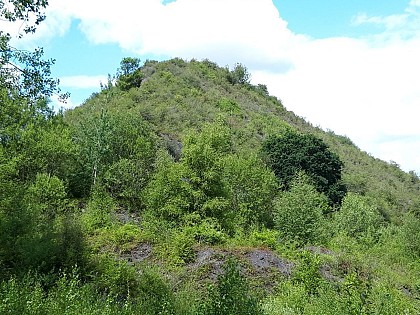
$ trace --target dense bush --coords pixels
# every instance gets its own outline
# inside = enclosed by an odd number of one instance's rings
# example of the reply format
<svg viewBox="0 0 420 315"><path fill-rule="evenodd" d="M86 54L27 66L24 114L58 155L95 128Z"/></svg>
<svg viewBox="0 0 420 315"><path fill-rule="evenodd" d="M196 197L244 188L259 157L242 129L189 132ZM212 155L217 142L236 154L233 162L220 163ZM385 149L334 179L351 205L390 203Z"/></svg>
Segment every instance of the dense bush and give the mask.
<svg viewBox="0 0 420 315"><path fill-rule="evenodd" d="M328 212L329 210L328 200L326 196L318 192L312 184L310 179L304 173L298 173L296 178L290 184L290 190L281 193L276 201L274 212L274 219L275 225L283 239L291 242L295 242L299 245L315 242L320 239L320 228L323 222L323 213Z"/></svg>
<svg viewBox="0 0 420 315"><path fill-rule="evenodd" d="M340 210L334 215L335 223L334 225L337 231L344 233L350 236L360 238L369 234L375 237L382 222L380 215L376 207L368 202L368 199L353 193L348 193L344 199Z"/></svg>
<svg viewBox="0 0 420 315"><path fill-rule="evenodd" d="M226 188L231 209L235 214L237 226L247 229L253 226L268 227L273 227L273 222L272 210L273 206L273 196L277 195L278 185L274 173L265 166L259 158L253 155L245 157L238 155L229 155L223 161L223 183Z"/></svg>
<svg viewBox="0 0 420 315"><path fill-rule="evenodd" d="M118 111L111 114L102 109L100 113L87 117L78 117L75 131L75 142L78 148L80 167L79 165L78 181L85 184L79 186L84 188L84 192L78 192L83 195L89 194L92 186L100 182L112 195L126 206L141 207L140 193L147 183L151 175L156 154L155 140L147 123L136 113Z"/></svg>
<svg viewBox="0 0 420 315"><path fill-rule="evenodd" d="M264 141L262 151L267 162L271 167L282 185L287 189L297 172L303 171L312 178L318 191L324 193L329 199L332 204L340 204L346 192L345 186L341 183L341 179L343 164L337 155L330 151L325 143L320 139L310 134L301 134L287 130L284 134L270 137Z"/></svg>
<svg viewBox="0 0 420 315"><path fill-rule="evenodd" d="M251 77L251 76L246 67L240 63L236 63L233 68L228 74L228 81L232 84L249 84Z"/></svg>

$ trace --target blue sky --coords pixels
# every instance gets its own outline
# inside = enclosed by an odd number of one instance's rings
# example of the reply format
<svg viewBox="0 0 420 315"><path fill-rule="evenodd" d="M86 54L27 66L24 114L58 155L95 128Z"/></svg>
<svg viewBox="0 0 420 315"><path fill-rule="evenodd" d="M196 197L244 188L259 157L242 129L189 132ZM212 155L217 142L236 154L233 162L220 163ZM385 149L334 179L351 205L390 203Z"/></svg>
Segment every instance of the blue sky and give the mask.
<svg viewBox="0 0 420 315"><path fill-rule="evenodd" d="M386 16L403 12L409 1L399 0L351 0L344 1L330 0L273 0L274 3L281 13L282 18L288 21L289 28L295 32L305 34L317 38L324 38L336 36L362 36L380 30L380 26L367 25L355 27L352 23L352 19L360 13L365 13L370 16Z"/></svg>
<svg viewBox="0 0 420 315"><path fill-rule="evenodd" d="M191 0L121 0L117 2L97 0L50 0L47 17L34 36L27 36L15 44L23 48L44 47L46 56L57 60L52 73L61 79L61 88L72 93L68 107L77 106L93 92L99 91L99 81L105 82L108 73L114 74L122 57L135 56L143 60L148 59L162 60L174 57L203 59L208 58L223 66L243 62L251 72L253 82L267 84L270 92L281 99L286 107L314 124L350 137L360 148L386 161L394 160L405 170L415 170L420 174L420 125L417 120L420 114L419 62L420 50L420 0L353 0L349 1L323 0Z"/></svg>

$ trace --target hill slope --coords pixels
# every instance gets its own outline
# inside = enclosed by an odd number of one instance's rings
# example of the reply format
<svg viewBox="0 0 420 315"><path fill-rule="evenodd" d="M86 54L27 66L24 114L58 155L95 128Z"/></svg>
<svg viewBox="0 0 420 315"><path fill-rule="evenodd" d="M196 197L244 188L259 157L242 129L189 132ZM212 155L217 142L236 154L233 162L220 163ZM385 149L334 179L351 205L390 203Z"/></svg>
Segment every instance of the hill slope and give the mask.
<svg viewBox="0 0 420 315"><path fill-rule="evenodd" d="M190 129L201 130L205 122L224 121L232 131L235 150L243 152L259 152L262 141L272 134L280 134L290 128L305 133L310 133L324 140L333 152L337 153L344 164L344 181L349 191L370 196L378 200L384 215L397 218L401 213L418 209L420 205L420 180L414 173L406 174L394 164L381 161L358 149L348 137L336 135L331 131L326 132L314 126L284 108L280 100L269 95L264 85L254 86L247 84L231 84L232 72L209 61L200 62L196 61L186 62L180 59L175 59L164 62L147 62L141 69L144 76L141 86L123 93L114 87L90 98L84 105L67 114L68 121L77 121L77 116L105 109L111 111L128 111L141 117L152 125L154 132L167 142L169 146L179 143Z"/></svg>

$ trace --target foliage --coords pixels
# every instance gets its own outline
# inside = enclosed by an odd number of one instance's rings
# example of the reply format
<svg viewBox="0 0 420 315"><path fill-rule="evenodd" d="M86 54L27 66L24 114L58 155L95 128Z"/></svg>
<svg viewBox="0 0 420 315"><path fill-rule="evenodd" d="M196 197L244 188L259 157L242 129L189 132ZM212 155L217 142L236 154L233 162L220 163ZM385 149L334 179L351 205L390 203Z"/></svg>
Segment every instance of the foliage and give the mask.
<svg viewBox="0 0 420 315"><path fill-rule="evenodd" d="M330 200L334 204L340 204L345 194L346 190L341 181L341 175L343 164L337 155L330 151L325 143L320 139L310 134L299 134L295 132L287 132L282 135L276 136L270 136L263 144L263 153L268 163L271 167L282 185L287 188L291 181L298 171L303 171L309 175L313 180L318 191L324 193Z"/></svg>
<svg viewBox="0 0 420 315"><path fill-rule="evenodd" d="M317 192L310 179L304 173L298 173L297 177L290 183L290 190L280 194L276 202L274 210L274 219L276 227L279 231L282 238L291 242L295 242L299 245L315 242L320 239L319 229L323 221L323 213L329 212L328 199L321 193Z"/></svg>
<svg viewBox="0 0 420 315"><path fill-rule="evenodd" d="M402 228L403 243L406 250L406 254L413 257L413 258L420 257L420 219L411 214L407 214L404 218L404 224Z"/></svg>
<svg viewBox="0 0 420 315"><path fill-rule="evenodd" d="M167 161L155 175L145 198L148 202L150 209L154 209L155 213L174 222L179 222L182 216L197 212L203 218L214 218L229 234L237 227L249 229L252 225L272 226L272 216L271 212L272 198L276 191L277 186L275 177L255 155L245 158L230 153L231 144L230 135L225 127L218 124L206 126L200 134L188 134L184 143L183 154L179 162Z"/></svg>
<svg viewBox="0 0 420 315"><path fill-rule="evenodd" d="M116 85L122 90L127 91L132 88L140 87L143 77L140 67L140 59L131 57L123 58L120 64L120 68L117 73L117 81Z"/></svg>
<svg viewBox="0 0 420 315"><path fill-rule="evenodd" d="M234 66L233 70L230 71L228 77L228 81L232 84L249 84L251 76L246 67L240 63L236 63Z"/></svg>
<svg viewBox="0 0 420 315"><path fill-rule="evenodd" d="M0 31L0 86L8 91L11 97L18 102L22 99L28 101L35 106L41 98L49 97L55 93L59 93L58 80L51 77L51 72L50 68L54 64L55 60L42 60L43 49L39 48L32 52L16 49L10 45L11 34ZM49 2L45 0L38 1L8 0L0 2L0 18L7 21L12 22L22 21L24 33L31 33L35 32L36 28L45 18L44 11ZM69 95L65 94L61 96L64 99ZM22 38L22 33L18 35Z"/></svg>
<svg viewBox="0 0 420 315"><path fill-rule="evenodd" d="M63 182L57 177L43 173L41 174L37 174L36 178L33 184L28 187L26 202L30 212L34 214L34 218L38 218L40 224L44 225L53 220L63 211L66 194L65 188Z"/></svg>
<svg viewBox="0 0 420 315"><path fill-rule="evenodd" d="M228 259L225 263L223 268L225 273L219 277L216 286L210 288L208 301L202 306L201 313L206 315L215 314L233 314L237 315L248 314L250 315L263 314L256 298L252 296L250 290L246 281L240 273L239 263L232 259Z"/></svg>
<svg viewBox="0 0 420 315"><path fill-rule="evenodd" d="M240 112L240 108L236 102L232 100L225 98L221 98L217 105L220 109L224 112L231 114L239 114Z"/></svg>
<svg viewBox="0 0 420 315"><path fill-rule="evenodd" d="M228 134L226 128L218 125L208 125L200 135L190 133L186 138L182 157L180 162L167 161L157 172L150 184L146 198L149 208L164 219L169 219L175 222L180 222L182 216L194 213L199 213L201 217L214 217L225 228L229 228L231 223L230 215L227 211L227 205L226 194L222 183L220 157L227 153L230 147Z"/></svg>
<svg viewBox="0 0 420 315"><path fill-rule="evenodd" d="M223 232L221 227L215 219L211 218L207 218L202 220L198 223L191 226L186 227L187 231L192 234L196 242L200 244L204 244L215 245L222 244L226 242L227 237L226 233Z"/></svg>
<svg viewBox="0 0 420 315"><path fill-rule="evenodd" d="M85 209L81 216L81 220L83 225L87 232L92 232L99 228L108 227L112 226L112 214L116 209L116 203L114 199L102 189L100 187L96 187L92 192L91 197L88 202Z"/></svg>
<svg viewBox="0 0 420 315"><path fill-rule="evenodd" d="M323 280L319 271L320 264L320 260L317 256L313 255L307 251L302 251L299 256L300 260L299 265L294 272L293 276L292 281L296 283L302 284L305 291L308 295L315 295L317 294Z"/></svg>
<svg viewBox="0 0 420 315"><path fill-rule="evenodd" d="M92 268L94 272L93 284L98 291L109 296L124 300L132 296L137 296L139 293L139 280L135 268L127 264L127 262L119 260L115 260L111 255L102 255L95 257Z"/></svg>
<svg viewBox="0 0 420 315"><path fill-rule="evenodd" d="M129 113L117 112L110 116L105 110L101 110L100 116L82 118L78 123L78 127L75 131L76 135L75 141L78 146L79 154L81 160L79 181L85 181L83 194L87 194L92 186L99 182L115 197L120 199L127 205L140 206L139 196L141 191L146 185L153 167L156 149L154 140L147 125L141 117Z"/></svg>
<svg viewBox="0 0 420 315"><path fill-rule="evenodd" d="M223 170L223 181L227 191L231 209L236 215L236 221L238 226L249 229L252 226L262 226L273 227L273 222L272 212L273 204L273 196L276 195L278 187L274 173L267 168L257 156L251 155L246 157L238 155L229 155L223 161L224 165Z"/></svg>
<svg viewBox="0 0 420 315"><path fill-rule="evenodd" d="M154 314L176 314L175 303L175 298L171 288L158 271L151 268L147 268L143 270L139 280L139 291L141 313L153 315Z"/></svg>
<svg viewBox="0 0 420 315"><path fill-rule="evenodd" d="M193 249L193 246L195 242L194 235L187 230L188 231L182 231L174 235L172 247L173 246L174 247L177 260L178 260L183 263L188 263L194 261L196 255Z"/></svg>
<svg viewBox="0 0 420 315"><path fill-rule="evenodd" d="M381 218L378 211L374 205L370 205L367 199L353 193L348 193L344 199L340 210L334 215L335 223L334 225L337 231L345 233L350 236L359 238L368 234L375 234L378 230L381 224Z"/></svg>
<svg viewBox="0 0 420 315"><path fill-rule="evenodd" d="M280 234L278 231L270 229L264 229L259 231L257 230L250 233L250 241L252 246L259 247L264 246L262 247L267 247L275 251L277 247Z"/></svg>
<svg viewBox="0 0 420 315"><path fill-rule="evenodd" d="M48 1L44 0L40 1L29 0L31 1L15 0L7 0L8 4L3 1L0 2L0 13L2 17L11 22L22 21L26 23L24 30L27 33L35 31L35 27L46 18L43 12L47 5L48 5ZM35 17L35 21L34 25L30 25L28 22L33 19L33 14Z"/></svg>

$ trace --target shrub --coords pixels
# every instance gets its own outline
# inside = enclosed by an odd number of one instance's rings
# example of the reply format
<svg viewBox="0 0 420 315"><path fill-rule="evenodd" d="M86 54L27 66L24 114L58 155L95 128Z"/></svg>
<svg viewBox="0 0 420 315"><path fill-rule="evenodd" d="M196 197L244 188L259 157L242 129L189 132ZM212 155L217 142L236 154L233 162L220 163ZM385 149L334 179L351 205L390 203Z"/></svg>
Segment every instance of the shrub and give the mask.
<svg viewBox="0 0 420 315"><path fill-rule="evenodd" d="M283 239L302 245L307 243L314 242L320 238L320 234L319 229L322 223L324 212L328 212L328 199L322 194L316 191L315 187L310 183L310 179L305 175L301 173L291 183L290 191L281 193L276 202L274 210L274 218L276 227Z"/></svg>
<svg viewBox="0 0 420 315"><path fill-rule="evenodd" d="M238 104L234 101L230 99L224 97L220 99L217 105L222 111L231 114L238 114L242 111L241 110Z"/></svg>
<svg viewBox="0 0 420 315"><path fill-rule="evenodd" d="M60 179L55 176L51 176L47 174L37 174L35 181L28 189L26 198L26 202L31 211L37 218L41 222L46 223L53 219L63 211L66 194L64 183Z"/></svg>
<svg viewBox="0 0 420 315"><path fill-rule="evenodd" d="M122 300L131 297L136 297L139 292L139 280L135 268L120 260L116 260L113 256L102 255L97 257L93 263L93 273L95 276L92 280L96 288L99 292Z"/></svg>
<svg viewBox="0 0 420 315"><path fill-rule="evenodd" d="M232 84L249 84L251 77L251 76L246 67L240 63L236 63L233 69L228 74L228 78L227 76L228 81Z"/></svg>
<svg viewBox="0 0 420 315"><path fill-rule="evenodd" d="M253 231L250 235L250 239L251 245L257 247L264 246L274 250L277 248L279 236L280 234L277 230L264 229L260 231Z"/></svg>
<svg viewBox="0 0 420 315"><path fill-rule="evenodd" d="M116 206L115 202L100 186L96 186L93 192L85 210L82 214L81 218L81 222L83 226L88 232L92 232L96 229L108 226L111 226L112 218L111 214L115 212Z"/></svg>
<svg viewBox="0 0 420 315"><path fill-rule="evenodd" d="M293 273L293 277L292 281L303 285L308 295L313 295L318 293L318 289L323 280L319 271L320 261L318 257L314 255L307 251L300 252L300 261L298 266Z"/></svg>
<svg viewBox="0 0 420 315"><path fill-rule="evenodd" d="M406 251L407 256L411 257L416 258L420 257L420 219L412 214L407 214L404 218L404 224L402 227L403 246Z"/></svg>
<svg viewBox="0 0 420 315"><path fill-rule="evenodd" d="M367 199L354 193L348 193L344 199L340 210L334 215L335 226L338 231L346 234L349 236L361 238L369 233L373 235L376 233L381 223L381 218L376 207L370 204Z"/></svg>
<svg viewBox="0 0 420 315"><path fill-rule="evenodd" d="M213 245L222 244L226 242L227 236L222 230L220 226L216 221L210 218L202 221L196 228L194 232L194 236L196 240L200 243L208 244Z"/></svg>
<svg viewBox="0 0 420 315"><path fill-rule="evenodd" d="M274 173L266 167L258 157L253 155L246 157L235 155L229 155L223 161L223 182L227 190L230 207L235 215L235 223L242 228L248 229L252 226L267 227L273 227L272 209L273 205L273 197L277 192L278 186Z"/></svg>
<svg viewBox="0 0 420 315"><path fill-rule="evenodd" d="M246 281L240 273L239 263L232 259L228 259L223 267L224 272L218 279L216 286L209 288L209 298L201 308L201 314L210 315L217 315L221 314L228 315L252 315L263 314L257 299L253 297Z"/></svg>
<svg viewBox="0 0 420 315"><path fill-rule="evenodd" d="M313 179L316 189L327 196L332 204L340 204L346 192L345 186L341 183L341 179L343 164L337 155L329 150L326 144L320 139L310 134L300 134L290 131L286 131L283 135L277 136L270 136L267 140L263 142L262 152L267 162L271 167L282 185L287 189L297 172L303 171Z"/></svg>
<svg viewBox="0 0 420 315"><path fill-rule="evenodd" d="M193 261L195 257L195 253L193 249L193 246L195 242L194 237L194 235L187 230L183 230L182 232L176 233L173 239L172 245L176 255L176 259L181 261L183 263L187 263Z"/></svg>
<svg viewBox="0 0 420 315"><path fill-rule="evenodd" d="M139 298L141 314L150 315L160 314L165 315L176 314L175 305L175 299L171 288L166 280L155 270L151 268L145 268L139 278L138 288L140 293Z"/></svg>

